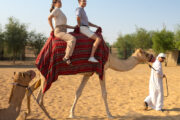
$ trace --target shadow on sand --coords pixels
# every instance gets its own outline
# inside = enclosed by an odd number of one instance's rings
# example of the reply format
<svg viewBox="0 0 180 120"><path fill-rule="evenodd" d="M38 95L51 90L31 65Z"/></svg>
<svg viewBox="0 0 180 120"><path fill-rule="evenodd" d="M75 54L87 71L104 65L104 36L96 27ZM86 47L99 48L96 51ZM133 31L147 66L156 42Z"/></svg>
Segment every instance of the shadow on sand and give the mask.
<svg viewBox="0 0 180 120"><path fill-rule="evenodd" d="M180 108L174 108L170 109L165 109L165 111L173 111L180 112Z"/></svg>
<svg viewBox="0 0 180 120"><path fill-rule="evenodd" d="M114 116L113 118L109 119L106 117L100 117L96 116L90 117L80 116L76 116L76 118L72 119L75 120L180 120L180 115L173 116L167 115L169 116L156 116L146 115L134 114L134 117L133 115L123 116L117 115L119 116ZM66 120L72 120L71 118L58 118L53 120L63 120L61 119ZM40 119L26 119L29 120L42 120ZM179 107L178 109L180 109Z"/></svg>
<svg viewBox="0 0 180 120"><path fill-rule="evenodd" d="M122 116L118 115L117 116L113 116L113 118L109 120L180 120L180 114L179 112L179 115L171 116L173 115L161 116L156 116L148 115L144 115L137 113L132 112L134 113L126 116ZM100 117L96 116L90 117L80 116L76 116L75 120L76 119L81 120L106 120L109 118L105 117ZM166 112L171 111L180 112L180 110L180 108L173 108L171 109L165 109ZM63 118L61 119L66 119L70 120L70 117L69 119L67 118ZM57 120L59 120L58 118Z"/></svg>
<svg viewBox="0 0 180 120"><path fill-rule="evenodd" d="M168 115L170 116L150 116L146 115L148 116L143 116L132 119L133 120L180 120L180 115L172 116ZM121 120L121 119L120 118L120 120Z"/></svg>

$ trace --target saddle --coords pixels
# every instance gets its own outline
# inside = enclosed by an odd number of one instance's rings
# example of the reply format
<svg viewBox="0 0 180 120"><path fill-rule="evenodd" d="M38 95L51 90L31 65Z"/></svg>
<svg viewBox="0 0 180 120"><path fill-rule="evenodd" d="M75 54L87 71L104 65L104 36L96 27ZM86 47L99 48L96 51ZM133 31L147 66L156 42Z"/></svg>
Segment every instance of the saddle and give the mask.
<svg viewBox="0 0 180 120"><path fill-rule="evenodd" d="M79 28L75 28L74 32L69 33L72 35L76 38L76 43L75 48L73 54L70 59L71 59L72 66L66 64L62 59L64 57L65 53L66 46L66 42L54 36L53 32L51 33L49 38L48 39L37 57L35 65L39 70L46 80L46 84L43 92L46 92L50 87L53 82L56 81L59 75L71 75L79 73L90 72L94 72L98 74L100 79L104 78L103 77L104 70L104 66L108 58L109 50L101 34L102 32L101 28L97 29L96 34L100 36L102 40L96 51L95 56L95 58L100 62L98 63L92 63L87 60L90 56L92 47L94 40L91 39L85 36L79 32Z"/></svg>

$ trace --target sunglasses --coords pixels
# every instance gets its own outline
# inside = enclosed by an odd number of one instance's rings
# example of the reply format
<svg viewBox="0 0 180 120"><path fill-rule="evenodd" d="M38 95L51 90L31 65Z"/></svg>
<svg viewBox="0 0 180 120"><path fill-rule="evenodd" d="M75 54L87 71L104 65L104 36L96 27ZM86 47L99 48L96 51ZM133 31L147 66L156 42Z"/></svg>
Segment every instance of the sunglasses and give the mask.
<svg viewBox="0 0 180 120"><path fill-rule="evenodd" d="M163 59L165 59L165 57L160 57Z"/></svg>

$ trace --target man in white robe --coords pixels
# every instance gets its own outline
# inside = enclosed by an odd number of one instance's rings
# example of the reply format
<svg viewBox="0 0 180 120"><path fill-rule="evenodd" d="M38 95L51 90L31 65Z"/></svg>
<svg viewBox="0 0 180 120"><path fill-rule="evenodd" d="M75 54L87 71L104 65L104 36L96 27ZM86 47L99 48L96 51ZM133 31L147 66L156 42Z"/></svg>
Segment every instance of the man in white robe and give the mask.
<svg viewBox="0 0 180 120"><path fill-rule="evenodd" d="M146 111L150 106L153 110L154 109L158 111L162 111L163 105L163 96L164 98L163 89L163 77L165 77L165 75L163 73L162 68L162 64L160 63L164 62L164 60L166 56L164 53L160 53L157 57L155 62L154 62L152 67L154 67L151 70L151 74L149 84L149 96L146 97L144 101L145 109Z"/></svg>

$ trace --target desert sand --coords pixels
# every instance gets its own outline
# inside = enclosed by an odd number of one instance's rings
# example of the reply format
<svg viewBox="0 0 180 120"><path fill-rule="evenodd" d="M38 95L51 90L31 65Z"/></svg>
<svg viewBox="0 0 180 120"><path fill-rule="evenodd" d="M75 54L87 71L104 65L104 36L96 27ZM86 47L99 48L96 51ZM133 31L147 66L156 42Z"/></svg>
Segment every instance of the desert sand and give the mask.
<svg viewBox="0 0 180 120"><path fill-rule="evenodd" d="M164 109L167 111L160 112L150 109L147 111L143 111L143 102L145 98L148 94L150 71L149 67L145 64L140 64L130 71L126 72L119 72L109 69L106 72L106 84L108 96L108 100L109 108L115 120L180 120L180 66L174 67L163 67L164 72L168 79L169 97L165 97L164 102ZM82 77L81 75L72 75L68 76L59 76L58 80L52 84L51 88L47 92L44 98L44 104L47 109L52 117L58 120L64 119L68 119L70 109L72 105L75 96L75 92L79 85ZM87 120L107 119L106 114L105 108L103 100L101 96L101 91L98 77L95 73L90 79L87 84L77 104L75 111L76 119ZM11 77L13 76L13 72L18 71L32 70L36 70L36 68L30 64L26 66L22 64L18 65L5 65L5 63L0 63L0 109L8 107L8 100L10 92L12 86L10 83L12 82ZM31 98L31 105L32 113L28 116L28 120L47 120L47 118L40 108L38 106L33 98ZM27 111L26 102L26 97L23 101L21 111ZM163 93L166 95L166 88ZM37 94L37 91L34 93Z"/></svg>

